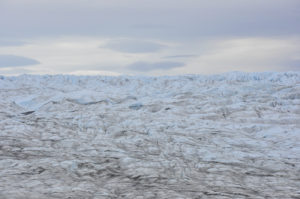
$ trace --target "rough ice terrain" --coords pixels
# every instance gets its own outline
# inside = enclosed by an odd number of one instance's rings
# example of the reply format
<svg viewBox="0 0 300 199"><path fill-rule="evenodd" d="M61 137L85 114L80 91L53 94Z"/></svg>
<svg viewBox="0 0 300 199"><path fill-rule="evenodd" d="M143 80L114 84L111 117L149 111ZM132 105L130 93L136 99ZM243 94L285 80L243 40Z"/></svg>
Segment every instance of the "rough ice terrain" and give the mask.
<svg viewBox="0 0 300 199"><path fill-rule="evenodd" d="M235 72L220 75L208 76L141 77L55 76L36 76L26 75L15 77L0 77L0 199L84 198L214 198L300 198L300 73L295 72L281 73L243 73Z"/></svg>

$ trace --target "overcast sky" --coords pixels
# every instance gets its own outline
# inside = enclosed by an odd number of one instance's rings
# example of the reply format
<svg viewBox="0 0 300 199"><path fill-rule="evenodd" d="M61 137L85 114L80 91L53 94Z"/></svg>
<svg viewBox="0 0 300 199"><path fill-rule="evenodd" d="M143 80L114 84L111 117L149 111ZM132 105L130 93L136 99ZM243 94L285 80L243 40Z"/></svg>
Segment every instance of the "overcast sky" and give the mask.
<svg viewBox="0 0 300 199"><path fill-rule="evenodd" d="M61 0L0 0L0 75L16 75L25 73L36 74L63 74L143 75L209 74L236 71L256 72L263 71L300 71L300 0L294 0L191 0Z"/></svg>

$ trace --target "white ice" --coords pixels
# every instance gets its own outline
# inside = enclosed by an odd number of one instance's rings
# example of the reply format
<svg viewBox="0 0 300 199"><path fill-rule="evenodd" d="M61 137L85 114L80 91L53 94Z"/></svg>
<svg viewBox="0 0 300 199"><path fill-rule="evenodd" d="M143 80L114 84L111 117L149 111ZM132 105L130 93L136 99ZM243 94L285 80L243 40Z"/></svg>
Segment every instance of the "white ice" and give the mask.
<svg viewBox="0 0 300 199"><path fill-rule="evenodd" d="M249 73L233 72L219 75L206 76L194 75L163 77L147 77L125 76L116 77L94 76L40 76L24 75L16 77L8 77L0 76L0 198L173 198L300 198L300 72L274 73Z"/></svg>

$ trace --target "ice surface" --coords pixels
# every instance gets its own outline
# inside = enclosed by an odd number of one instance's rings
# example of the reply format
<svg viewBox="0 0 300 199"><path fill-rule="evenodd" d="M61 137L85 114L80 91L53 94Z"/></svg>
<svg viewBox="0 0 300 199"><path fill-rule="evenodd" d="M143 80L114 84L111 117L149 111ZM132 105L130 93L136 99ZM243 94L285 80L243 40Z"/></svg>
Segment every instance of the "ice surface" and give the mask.
<svg viewBox="0 0 300 199"><path fill-rule="evenodd" d="M300 73L295 72L279 73L249 73L234 72L219 75L205 76L194 75L163 77L145 77L127 76L115 77L93 76L40 76L24 75L16 77L8 77L0 76L0 198L171 198L300 198Z"/></svg>

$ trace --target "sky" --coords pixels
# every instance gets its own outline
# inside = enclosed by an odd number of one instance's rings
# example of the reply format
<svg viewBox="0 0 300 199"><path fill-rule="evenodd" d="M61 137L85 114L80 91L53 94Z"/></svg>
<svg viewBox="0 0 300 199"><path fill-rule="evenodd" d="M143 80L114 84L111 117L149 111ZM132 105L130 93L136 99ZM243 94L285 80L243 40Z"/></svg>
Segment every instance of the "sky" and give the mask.
<svg viewBox="0 0 300 199"><path fill-rule="evenodd" d="M0 0L0 75L41 74L107 75L149 75L153 76L191 74L213 74L234 71L254 72L273 71L300 71L300 0L294 0L202 0L57 0Z"/></svg>

